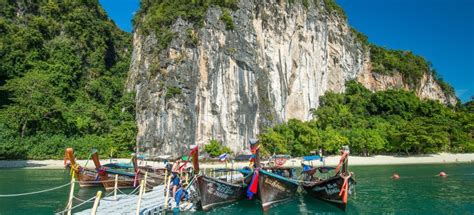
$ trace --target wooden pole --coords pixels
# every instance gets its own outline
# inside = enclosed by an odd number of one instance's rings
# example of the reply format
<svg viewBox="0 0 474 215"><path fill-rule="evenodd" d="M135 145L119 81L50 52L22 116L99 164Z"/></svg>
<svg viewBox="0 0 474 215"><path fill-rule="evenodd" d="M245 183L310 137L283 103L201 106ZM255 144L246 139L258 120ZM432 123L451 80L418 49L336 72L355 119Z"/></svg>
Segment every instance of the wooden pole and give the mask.
<svg viewBox="0 0 474 215"><path fill-rule="evenodd" d="M144 188L146 185L144 180L141 180L140 185L140 190L138 198L137 206L136 211L136 215L139 215L140 214L140 210L142 197L144 190Z"/></svg>
<svg viewBox="0 0 474 215"><path fill-rule="evenodd" d="M70 193L68 202L67 207L68 212L66 213L69 215L71 215L71 210L73 202L74 189L75 185L75 179L73 174L71 181Z"/></svg>
<svg viewBox="0 0 474 215"><path fill-rule="evenodd" d="M232 160L231 163L231 167L232 171L234 171L234 160ZM233 179L233 175L234 173L235 172L231 172L231 175L230 180L232 184Z"/></svg>
<svg viewBox="0 0 474 215"><path fill-rule="evenodd" d="M96 215L97 210L100 200L102 193L102 191L98 191L95 199L93 207L91 213L91 215Z"/></svg>
<svg viewBox="0 0 474 215"><path fill-rule="evenodd" d="M230 180L229 177L230 179L230 175L228 174L232 173L228 170L228 162L226 158L225 163L225 167L227 170L227 172L225 172L225 179L226 181Z"/></svg>
<svg viewBox="0 0 474 215"><path fill-rule="evenodd" d="M165 186L166 184L166 180L168 176L168 170L165 166L165 170L164 181Z"/></svg>
<svg viewBox="0 0 474 215"><path fill-rule="evenodd" d="M117 198L116 195L117 197L118 182L118 174L116 174L115 177L114 192L114 200L118 199Z"/></svg>
<svg viewBox="0 0 474 215"><path fill-rule="evenodd" d="M168 179L165 186L165 200L164 205L165 203L164 208L167 209L168 207L168 203L169 193L170 183L172 178L172 174L171 174Z"/></svg>
<svg viewBox="0 0 474 215"><path fill-rule="evenodd" d="M147 182L148 172L149 171L145 171L144 180L144 189L143 187L144 191L146 191Z"/></svg>

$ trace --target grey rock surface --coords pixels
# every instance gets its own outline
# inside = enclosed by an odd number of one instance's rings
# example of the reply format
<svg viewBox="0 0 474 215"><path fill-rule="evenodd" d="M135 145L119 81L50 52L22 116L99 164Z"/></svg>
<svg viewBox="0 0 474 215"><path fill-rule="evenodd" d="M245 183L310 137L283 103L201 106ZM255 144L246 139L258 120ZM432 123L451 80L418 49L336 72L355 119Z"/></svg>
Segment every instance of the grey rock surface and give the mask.
<svg viewBox="0 0 474 215"><path fill-rule="evenodd" d="M220 18L222 12L221 8L212 6L208 9L203 27L191 32L199 38L196 44L191 42L188 35L190 28L196 29L193 24L181 19L176 20L171 29L176 35L167 49L156 52L157 40L153 33L145 34L139 29L135 30L133 39L134 47L130 72L127 84L127 90L136 92L136 103L138 132L137 141L140 149L149 155L171 154L178 157L188 145L203 145L214 139L219 140L236 152L241 152L248 148L248 140L255 137L263 128L295 118L302 120L311 120L311 110L319 106L319 97L328 91L341 92L345 91L345 82L349 80L357 80L372 90L382 90L392 88L409 88L403 81L391 76L382 78L371 72L369 54L354 37L346 20L336 14L330 14L325 10L323 0L318 6L312 2L308 8L297 2L290 5L285 1L271 0L240 0L238 9L231 12L235 26L235 30L227 30ZM426 76L424 84L415 90L420 97L440 100L446 103L450 102L431 78Z"/></svg>

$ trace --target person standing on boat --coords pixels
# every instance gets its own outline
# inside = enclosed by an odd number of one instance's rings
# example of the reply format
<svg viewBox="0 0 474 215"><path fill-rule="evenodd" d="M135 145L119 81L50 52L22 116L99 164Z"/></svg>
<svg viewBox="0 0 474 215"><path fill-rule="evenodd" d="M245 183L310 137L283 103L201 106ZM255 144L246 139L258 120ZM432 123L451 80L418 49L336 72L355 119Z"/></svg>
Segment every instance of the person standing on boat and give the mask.
<svg viewBox="0 0 474 215"><path fill-rule="evenodd" d="M172 168L172 172L173 176L172 180L173 192L173 197L175 197L175 195L179 185L180 185L180 178L179 176L180 166L182 159L180 158L173 164Z"/></svg>
<svg viewBox="0 0 474 215"><path fill-rule="evenodd" d="M181 201L188 201L189 197L188 193L186 189L187 183L182 183L179 189L177 189L175 197L176 207L179 207Z"/></svg>

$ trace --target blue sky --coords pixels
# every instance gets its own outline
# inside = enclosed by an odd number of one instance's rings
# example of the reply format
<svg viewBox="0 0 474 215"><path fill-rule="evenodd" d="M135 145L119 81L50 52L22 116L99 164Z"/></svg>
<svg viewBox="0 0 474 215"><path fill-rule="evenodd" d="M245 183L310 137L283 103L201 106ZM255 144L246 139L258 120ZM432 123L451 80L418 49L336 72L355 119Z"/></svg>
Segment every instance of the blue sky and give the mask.
<svg viewBox="0 0 474 215"><path fill-rule="evenodd" d="M455 88L457 94L463 102L468 101L474 94L474 0L336 0L346 12L351 25L368 36L370 41L378 45L394 49L412 50L416 54L423 56L433 63L434 67L443 78ZM124 30L130 32L132 31L131 20L134 13L139 8L139 0L100 0L100 2L111 18Z"/></svg>

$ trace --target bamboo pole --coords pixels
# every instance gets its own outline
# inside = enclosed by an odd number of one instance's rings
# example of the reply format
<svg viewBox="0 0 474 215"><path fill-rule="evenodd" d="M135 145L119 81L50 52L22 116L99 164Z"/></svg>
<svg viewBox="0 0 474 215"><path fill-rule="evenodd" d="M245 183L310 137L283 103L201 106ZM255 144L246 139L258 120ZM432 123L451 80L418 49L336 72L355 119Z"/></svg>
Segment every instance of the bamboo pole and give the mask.
<svg viewBox="0 0 474 215"><path fill-rule="evenodd" d="M142 198L143 192L144 192L144 188L146 185L144 180L141 180L140 185L140 190L138 198L137 206L136 211L136 215L139 215L140 214L140 210Z"/></svg>
<svg viewBox="0 0 474 215"><path fill-rule="evenodd" d="M144 191L146 191L147 182L148 172L149 171L145 171L144 180L144 189L143 187Z"/></svg>
<svg viewBox="0 0 474 215"><path fill-rule="evenodd" d="M168 170L165 166L165 169L164 182L166 186L166 180L168 176Z"/></svg>
<svg viewBox="0 0 474 215"><path fill-rule="evenodd" d="M102 191L98 191L96 195L96 196L93 207L91 213L91 215L96 215L97 210L100 200L102 193Z"/></svg>
<svg viewBox="0 0 474 215"><path fill-rule="evenodd" d="M71 210L73 202L74 189L75 185L75 179L73 174L71 181L70 193L68 202L67 207L68 212L66 213L69 215L71 215Z"/></svg>
<svg viewBox="0 0 474 215"><path fill-rule="evenodd" d="M165 190L166 194L165 192L165 200L164 205L165 203L164 208L167 209L168 207L168 203L170 183L171 182L172 174L171 174L168 179L166 183Z"/></svg>
<svg viewBox="0 0 474 215"><path fill-rule="evenodd" d="M116 200L117 198L116 199L117 194L118 184L118 174L116 174L115 177L114 192L114 198L112 199Z"/></svg>
<svg viewBox="0 0 474 215"><path fill-rule="evenodd" d="M230 177L230 173L231 173L228 169L228 162L226 158L225 163L225 168L228 170L224 173L225 175L225 181L231 180L229 179Z"/></svg>
<svg viewBox="0 0 474 215"><path fill-rule="evenodd" d="M231 163L231 167L232 171L234 170L234 160L232 160ZM231 172L230 178L231 184L233 180L233 176L234 172L233 172Z"/></svg>

